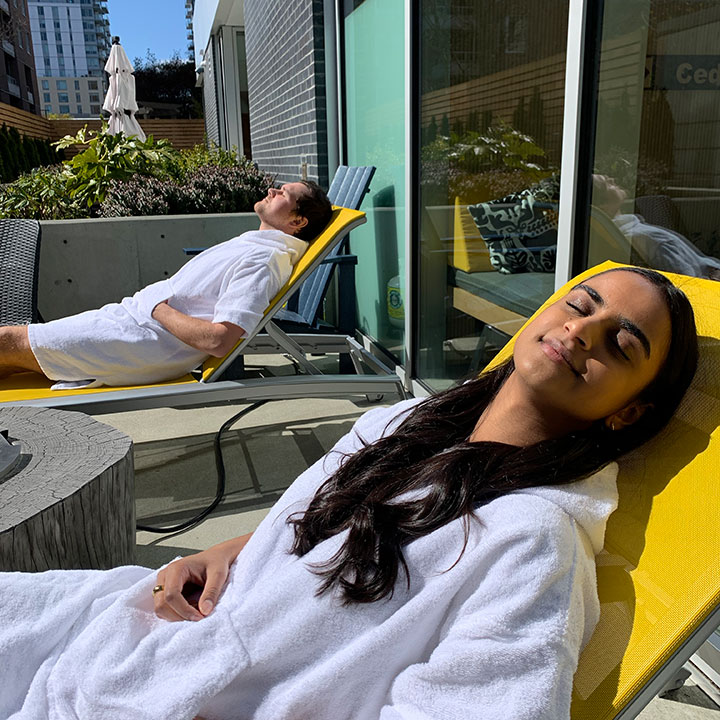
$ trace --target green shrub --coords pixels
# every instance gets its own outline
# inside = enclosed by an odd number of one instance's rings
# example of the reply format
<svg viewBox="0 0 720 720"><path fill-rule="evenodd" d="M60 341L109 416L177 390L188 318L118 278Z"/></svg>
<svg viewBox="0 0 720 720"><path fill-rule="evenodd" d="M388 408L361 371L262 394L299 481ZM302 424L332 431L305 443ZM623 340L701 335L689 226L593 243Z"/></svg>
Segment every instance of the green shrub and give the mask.
<svg viewBox="0 0 720 720"><path fill-rule="evenodd" d="M60 162L62 158L52 149L48 140L23 136L14 128L8 128L4 123L0 129L0 182L11 182L22 174L30 171L35 168Z"/></svg>
<svg viewBox="0 0 720 720"><path fill-rule="evenodd" d="M238 158L235 150L227 151L215 146L201 146L179 152L166 140L155 141L151 135L146 141L122 135L107 135L105 125L98 133L85 127L74 136L66 136L54 144L60 152L72 145L84 145L83 150L60 166L40 168L5 185L0 193L0 217L48 219L235 212L251 211L255 202L265 196L274 179L260 171L246 158ZM15 178L20 167L13 147L19 143L26 160L43 162L51 151L47 143L42 147L28 138L23 140L4 127L0 132L0 178L6 182Z"/></svg>
<svg viewBox="0 0 720 720"><path fill-rule="evenodd" d="M424 189L437 192L439 197L445 195L451 203L457 195L467 202L476 202L498 197L527 187L552 173L552 168L548 166L545 151L530 136L515 129L507 123L499 122L483 131L465 130L461 133L452 132L438 135L421 148L421 159L423 170L421 181Z"/></svg>
<svg viewBox="0 0 720 720"><path fill-rule="evenodd" d="M253 164L246 160L241 164L230 166L201 166L186 174L182 182L169 179L146 178L137 176L125 181L114 181L99 211L101 217L135 216L162 214L189 214L243 212L251 211L255 203L265 196L273 181L272 177L258 171Z"/></svg>
<svg viewBox="0 0 720 720"><path fill-rule="evenodd" d="M67 191L69 179L67 168L57 165L34 169L31 173L23 175L12 183L4 186L0 192L0 217L11 218L54 219L68 219L89 216L89 209L70 197Z"/></svg>
<svg viewBox="0 0 720 720"><path fill-rule="evenodd" d="M14 140L10 133L9 129L4 123L0 131L0 153L2 156L5 173L2 179L7 182L16 178L20 173L18 162L18 153L15 147Z"/></svg>
<svg viewBox="0 0 720 720"><path fill-rule="evenodd" d="M72 198L78 200L89 208L102 203L112 180L125 180L136 174L149 175L166 172L165 168L177 162L177 152L168 140L160 140L156 142L151 135L144 142L133 136L128 137L121 133L115 134L107 134L107 126L104 122L100 131L88 131L87 125L74 136L66 136L54 144L61 149L78 144L87 146L85 150L75 155L66 165L70 172L70 177L67 189Z"/></svg>
<svg viewBox="0 0 720 720"><path fill-rule="evenodd" d="M25 170L30 170L39 167L43 164L38 153L34 138L23 137L21 141L26 160L26 165Z"/></svg>
<svg viewBox="0 0 720 720"><path fill-rule="evenodd" d="M184 174L191 173L200 168L205 166L228 167L238 166L242 167L246 167L253 164L244 157L238 157L237 149L234 145L229 151L224 149L211 142L209 146L204 144L195 145L193 148L180 150L180 155Z"/></svg>

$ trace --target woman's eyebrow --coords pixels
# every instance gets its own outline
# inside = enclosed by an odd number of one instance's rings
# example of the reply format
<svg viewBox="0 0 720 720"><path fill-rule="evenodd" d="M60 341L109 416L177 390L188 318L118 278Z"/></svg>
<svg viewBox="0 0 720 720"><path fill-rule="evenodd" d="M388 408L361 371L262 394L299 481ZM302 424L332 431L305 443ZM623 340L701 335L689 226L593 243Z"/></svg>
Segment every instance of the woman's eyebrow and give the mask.
<svg viewBox="0 0 720 720"><path fill-rule="evenodd" d="M643 347L646 356L649 360L651 352L651 345L645 333L633 322L624 316L620 316L619 319L620 326L638 339ZM601 306L605 306L605 299L593 288L584 284L579 284L573 289L578 289L586 292L595 303Z"/></svg>
<svg viewBox="0 0 720 720"><path fill-rule="evenodd" d="M600 306L604 306L605 304L604 298L595 290L591 287L584 284L579 284L572 289L577 289L582 290L587 293L594 302Z"/></svg>

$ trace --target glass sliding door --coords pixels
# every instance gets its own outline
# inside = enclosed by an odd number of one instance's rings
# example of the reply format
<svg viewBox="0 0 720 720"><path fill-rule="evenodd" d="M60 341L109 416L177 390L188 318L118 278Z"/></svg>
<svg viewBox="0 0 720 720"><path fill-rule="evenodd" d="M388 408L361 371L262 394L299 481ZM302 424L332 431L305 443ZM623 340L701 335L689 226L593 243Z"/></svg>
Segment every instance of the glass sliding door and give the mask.
<svg viewBox="0 0 720 720"><path fill-rule="evenodd" d="M594 153L590 176L584 179L591 184L591 202L585 264L589 267L606 259L720 281L720 43L720 0L605 0L602 22ZM720 679L720 632L716 632L693 658L716 692Z"/></svg>
<svg viewBox="0 0 720 720"><path fill-rule="evenodd" d="M400 363L404 362L405 190L405 0L343 0L341 21L343 37L346 165L374 165L377 169L361 209L367 213L368 223L354 231L351 238L352 252L358 256L356 279L359 328Z"/></svg>
<svg viewBox="0 0 720 720"><path fill-rule="evenodd" d="M608 0L605 5L602 29L595 140L587 265L608 259L691 275L720 279L720 60L718 37L720 33L720 1L689 2L681 0Z"/></svg>
<svg viewBox="0 0 720 720"><path fill-rule="evenodd" d="M481 368L553 290L556 248L568 13L568 1L540 3L527 0L420 0L416 5L420 29L420 122L419 310L417 376L432 389L439 389Z"/></svg>

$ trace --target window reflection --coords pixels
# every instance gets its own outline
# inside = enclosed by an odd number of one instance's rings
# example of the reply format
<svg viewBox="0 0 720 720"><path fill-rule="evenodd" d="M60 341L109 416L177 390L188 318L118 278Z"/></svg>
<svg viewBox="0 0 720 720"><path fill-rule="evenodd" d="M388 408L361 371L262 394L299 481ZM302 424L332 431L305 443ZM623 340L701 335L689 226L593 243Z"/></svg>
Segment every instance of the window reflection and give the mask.
<svg viewBox="0 0 720 720"><path fill-rule="evenodd" d="M421 34L420 267L418 376L434 389L482 368L552 291L554 286L568 2L541 4L511 0L422 0L420 7Z"/></svg>
<svg viewBox="0 0 720 720"><path fill-rule="evenodd" d="M611 259L684 274L720 280L720 152L717 141L717 120L720 109L720 56L717 52L717 38L720 31L720 1L693 1L606 2L603 25L588 264Z"/></svg>
<svg viewBox="0 0 720 720"><path fill-rule="evenodd" d="M668 195L645 196L637 198L634 203L635 212L625 211L627 192L610 177L595 174L593 178L593 201L595 214L602 213L612 222L629 246L630 262L637 265L698 277L720 280L720 260L704 254L682 234L673 229L683 225L678 208Z"/></svg>

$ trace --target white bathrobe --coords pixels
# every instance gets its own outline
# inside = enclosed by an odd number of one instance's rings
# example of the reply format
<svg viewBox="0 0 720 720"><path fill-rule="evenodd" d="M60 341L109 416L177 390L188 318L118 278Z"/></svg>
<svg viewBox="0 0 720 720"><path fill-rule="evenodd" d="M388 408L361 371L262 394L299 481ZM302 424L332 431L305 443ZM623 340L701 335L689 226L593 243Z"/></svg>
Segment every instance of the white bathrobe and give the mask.
<svg viewBox="0 0 720 720"><path fill-rule="evenodd" d="M553 720L568 718L572 680L580 649L588 640L598 618L594 556L602 546L606 520L616 505L615 465L572 485L538 488L512 493L478 509L467 547L459 560L464 535L458 519L405 547L411 587L401 578L391 599L343 608L336 595L315 595L319 581L307 566L329 558L339 547L341 535L322 542L303 558L288 554L293 532L285 521L289 513L302 509L344 453L378 437L418 400L367 412L329 454L302 474L266 517L238 558L216 609L202 621L169 623L154 616L151 592L157 573L137 566L105 571L53 571L40 574L0 574L3 604L0 616L0 717L15 720L67 719L102 720L189 720L198 714L209 720L412 720L424 719Z"/></svg>
<svg viewBox="0 0 720 720"><path fill-rule="evenodd" d="M43 324L30 324L29 341L33 352L46 377L58 381L93 381L92 385L126 385L152 383L181 376L201 364L208 355L181 341L151 317L157 303L167 300L172 307L188 315L217 323L230 322L244 329L246 334L254 329L272 299L289 278L294 265L308 246L306 242L277 230L260 230L249 232L213 247L194 257L170 278L153 284L118 303Z"/></svg>

